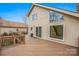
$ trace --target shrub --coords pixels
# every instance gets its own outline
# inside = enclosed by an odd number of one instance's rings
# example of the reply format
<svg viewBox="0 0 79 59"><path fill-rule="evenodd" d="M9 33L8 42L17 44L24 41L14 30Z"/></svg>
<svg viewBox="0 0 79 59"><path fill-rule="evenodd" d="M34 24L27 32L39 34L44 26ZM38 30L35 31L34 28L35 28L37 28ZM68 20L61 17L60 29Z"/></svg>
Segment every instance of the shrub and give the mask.
<svg viewBox="0 0 79 59"><path fill-rule="evenodd" d="M18 35L18 33L16 32L13 32L9 33L9 35Z"/></svg>
<svg viewBox="0 0 79 59"><path fill-rule="evenodd" d="M1 35L4 36L8 36L8 34L9 33L5 32Z"/></svg>
<svg viewBox="0 0 79 59"><path fill-rule="evenodd" d="M23 34L27 34L27 32L22 31L21 33Z"/></svg>

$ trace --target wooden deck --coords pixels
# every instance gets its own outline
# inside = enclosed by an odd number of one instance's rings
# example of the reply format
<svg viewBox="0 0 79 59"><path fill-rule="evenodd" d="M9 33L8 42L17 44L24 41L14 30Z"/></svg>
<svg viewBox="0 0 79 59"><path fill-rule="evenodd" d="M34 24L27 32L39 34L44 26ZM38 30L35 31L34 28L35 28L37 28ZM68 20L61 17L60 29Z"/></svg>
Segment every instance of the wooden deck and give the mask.
<svg viewBox="0 0 79 59"><path fill-rule="evenodd" d="M78 54L78 50L76 48L64 45L57 43L45 40L39 39L31 38L27 36L26 37L26 43L24 46L24 44L11 47L13 46L10 47L4 48L3 47L2 54L3 56L7 55L8 56L50 56L57 55L55 56L59 55L57 56L61 55L63 56L64 55L68 55L66 56L71 55L77 55Z"/></svg>

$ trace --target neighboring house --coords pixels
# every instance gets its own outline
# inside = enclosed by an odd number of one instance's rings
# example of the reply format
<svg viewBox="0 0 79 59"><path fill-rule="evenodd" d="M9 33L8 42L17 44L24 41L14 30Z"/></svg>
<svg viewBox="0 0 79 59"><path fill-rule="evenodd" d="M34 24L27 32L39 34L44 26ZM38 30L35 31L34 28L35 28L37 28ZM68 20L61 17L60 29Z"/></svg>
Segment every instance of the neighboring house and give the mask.
<svg viewBox="0 0 79 59"><path fill-rule="evenodd" d="M30 35L34 37L37 37L38 38L47 40L56 42L72 46L78 47L79 44L78 43L79 38L78 40L79 36L79 14L78 13L65 10L54 8L49 7L37 4L33 4L28 14L27 15L29 19L29 26L28 24L29 28L29 31L28 29L29 35ZM77 12L79 12L78 10Z"/></svg>
<svg viewBox="0 0 79 59"><path fill-rule="evenodd" d="M0 20L0 34L3 34L5 32L9 33L10 32L26 32L27 30L27 25L23 24L25 23L12 22L1 19Z"/></svg>

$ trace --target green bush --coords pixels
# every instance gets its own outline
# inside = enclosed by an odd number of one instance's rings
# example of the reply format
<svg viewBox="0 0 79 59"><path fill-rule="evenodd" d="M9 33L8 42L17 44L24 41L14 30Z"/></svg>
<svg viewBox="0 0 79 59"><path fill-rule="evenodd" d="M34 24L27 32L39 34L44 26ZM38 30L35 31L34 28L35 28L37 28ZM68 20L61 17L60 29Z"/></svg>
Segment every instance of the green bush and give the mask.
<svg viewBox="0 0 79 59"><path fill-rule="evenodd" d="M8 36L8 34L9 33L5 32L1 35L4 36Z"/></svg>

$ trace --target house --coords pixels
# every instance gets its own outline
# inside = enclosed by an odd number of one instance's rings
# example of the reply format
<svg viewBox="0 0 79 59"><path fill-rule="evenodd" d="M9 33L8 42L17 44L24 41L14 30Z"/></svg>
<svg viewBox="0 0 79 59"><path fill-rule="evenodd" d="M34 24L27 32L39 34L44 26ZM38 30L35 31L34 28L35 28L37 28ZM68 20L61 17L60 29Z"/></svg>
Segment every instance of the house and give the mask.
<svg viewBox="0 0 79 59"><path fill-rule="evenodd" d="M3 20L5 19L0 19L0 34L3 34L5 32L9 33L10 32L27 32L27 25L26 25L23 23L14 22Z"/></svg>
<svg viewBox="0 0 79 59"><path fill-rule="evenodd" d="M75 47L78 47L79 46L78 42L79 38L78 40L79 36L79 12L78 14L79 10L79 6L78 4L77 12L73 12L66 10L55 8L51 7L53 8L45 6L37 4L33 4L30 10L27 15L29 19L29 26L28 24L29 28L29 31L28 29L29 34L27 35L32 36L38 38L39 40L42 39L51 41L56 42L67 45Z"/></svg>

